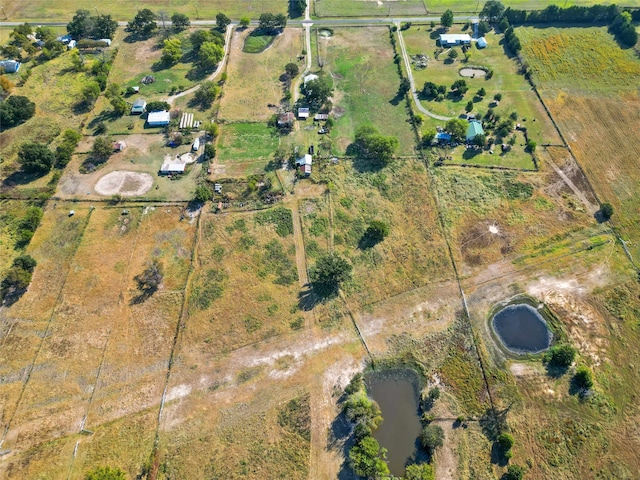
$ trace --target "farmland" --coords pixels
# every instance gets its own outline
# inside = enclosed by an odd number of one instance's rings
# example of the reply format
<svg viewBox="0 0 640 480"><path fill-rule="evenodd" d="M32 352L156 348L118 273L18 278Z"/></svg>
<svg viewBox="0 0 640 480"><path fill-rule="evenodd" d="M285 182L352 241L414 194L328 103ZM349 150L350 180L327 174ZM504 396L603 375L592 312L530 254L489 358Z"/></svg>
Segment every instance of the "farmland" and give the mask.
<svg viewBox="0 0 640 480"><path fill-rule="evenodd" d="M46 52L19 51L25 60L10 92L35 101L33 117L0 133L0 281L0 477L86 479L89 471L103 465L120 470L128 479L354 479L365 440L371 432L383 448L396 448L376 432L377 421L393 422L393 412L377 410L364 395L372 371L395 379L412 370L422 436L409 439L411 459L442 478L504 479L520 465L525 479L636 478L640 472L637 399L640 310L636 235L640 226L637 173L640 63L633 49L621 49L604 27L516 27L523 48L518 58L505 51L502 33L488 32L486 49L471 48L469 59L434 53L441 29L418 23L418 17L448 7L464 10L475 6L458 2L316 0L310 12L328 22L273 30L232 25L224 63L203 73L193 61L191 27L179 33L183 56L170 67L160 62L163 31L135 42L119 27L110 48L81 55L68 48L49 60ZM540 353L510 351L490 320L504 305L523 301L542 316L552 351ZM210 24L219 10L234 18L287 11L286 1L222 0L205 4L173 1L150 6L206 18ZM492 141L476 150L462 142L434 147L421 137L445 125L417 107L466 123L467 102ZM115 115L113 97L168 101L172 118L165 128L145 128L144 116ZM418 90L426 81L448 87L442 97L406 95L404 43L410 56L428 55L427 68L412 70ZM44 0L33 12L42 23L85 4ZM329 118L274 120L307 105ZM158 174L159 167L189 153L185 173ZM115 0L107 5L129 20L136 6ZM188 111L203 125L178 129L178 118ZM386 18L416 15L416 21L397 29ZM458 98L449 87L463 77L470 88ZM26 7L10 2L2 9L19 19ZM359 27L345 26L353 16L378 16ZM303 84L308 72L328 80L332 94L322 82ZM34 163L27 141L42 142ZM460 76L464 67L493 75ZM602 202L611 202L614 216L607 220ZM569 360L560 365L555 357L564 347ZM470 27L457 24L450 32L466 32ZM95 82L95 102L86 86ZM510 6L538 6L516 0Z"/></svg>

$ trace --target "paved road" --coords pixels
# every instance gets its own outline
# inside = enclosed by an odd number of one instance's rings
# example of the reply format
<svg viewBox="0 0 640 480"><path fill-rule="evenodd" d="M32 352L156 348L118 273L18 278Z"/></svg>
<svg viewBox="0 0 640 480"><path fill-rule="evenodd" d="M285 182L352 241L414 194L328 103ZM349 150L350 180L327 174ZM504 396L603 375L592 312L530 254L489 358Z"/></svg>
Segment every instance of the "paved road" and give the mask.
<svg viewBox="0 0 640 480"><path fill-rule="evenodd" d="M423 107L420 102L416 87L408 54L407 54L403 37L399 27L397 31L398 34L399 42L407 73L410 83L410 91L418 110L432 118L443 121L447 121L451 119L451 117L441 116L433 113Z"/></svg>

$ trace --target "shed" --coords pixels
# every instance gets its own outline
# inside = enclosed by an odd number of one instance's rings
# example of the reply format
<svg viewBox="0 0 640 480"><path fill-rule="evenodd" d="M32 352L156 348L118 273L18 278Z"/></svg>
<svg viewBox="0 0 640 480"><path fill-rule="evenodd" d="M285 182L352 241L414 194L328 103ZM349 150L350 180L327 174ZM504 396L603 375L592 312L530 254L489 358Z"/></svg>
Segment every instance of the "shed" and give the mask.
<svg viewBox="0 0 640 480"><path fill-rule="evenodd" d="M471 42L471 37L467 34L441 34L439 37L440 46L445 47L449 47L463 45L469 45Z"/></svg>
<svg viewBox="0 0 640 480"><path fill-rule="evenodd" d="M484 131L481 122L477 121L478 120L469 121L469 125L466 134L466 139L468 142L472 141L478 135L484 134Z"/></svg>
<svg viewBox="0 0 640 480"><path fill-rule="evenodd" d="M293 112L285 112L287 113L283 113L278 116L277 125L280 126L291 125L294 123L295 119Z"/></svg>
<svg viewBox="0 0 640 480"><path fill-rule="evenodd" d="M311 165L303 165L299 167L299 171L304 174L304 175L309 176L311 175L312 169Z"/></svg>
<svg viewBox="0 0 640 480"><path fill-rule="evenodd" d="M126 142L124 140L121 140L113 142L113 147L114 151L119 152L123 151L127 146Z"/></svg>
<svg viewBox="0 0 640 480"><path fill-rule="evenodd" d="M300 107L302 108L298 108L298 117L301 118L308 118L310 114L310 109L305 107Z"/></svg>
<svg viewBox="0 0 640 480"><path fill-rule="evenodd" d="M165 126L170 123L170 115L169 111L160 111L156 112L152 112L148 114L147 122L150 127L154 127Z"/></svg>
<svg viewBox="0 0 640 480"><path fill-rule="evenodd" d="M20 62L13 60L1 60L0 63L0 68L4 69L5 73L13 73L17 72L20 68Z"/></svg>
<svg viewBox="0 0 640 480"><path fill-rule="evenodd" d="M131 114L143 114L146 108L146 101L142 99L139 99L135 100L131 109Z"/></svg>
<svg viewBox="0 0 640 480"><path fill-rule="evenodd" d="M314 74L309 74L304 77L304 84L306 84L311 81L319 79L319 76Z"/></svg>
<svg viewBox="0 0 640 480"><path fill-rule="evenodd" d="M436 140L440 142L449 142L451 139L451 135L447 133L443 132L438 132L435 137Z"/></svg>
<svg viewBox="0 0 640 480"><path fill-rule="evenodd" d="M476 42L477 48L486 48L487 46L487 42L485 38L484 37L480 37Z"/></svg>
<svg viewBox="0 0 640 480"><path fill-rule="evenodd" d="M296 160L296 165L299 166L309 165L310 166L312 165L313 159L312 155L308 154L305 154L304 156Z"/></svg>
<svg viewBox="0 0 640 480"><path fill-rule="evenodd" d="M326 120L329 118L329 114L323 113L319 113L315 115L314 120L320 121L325 120Z"/></svg>
<svg viewBox="0 0 640 480"><path fill-rule="evenodd" d="M180 174L184 173L186 167L186 163L180 162L165 162L161 167L160 174L168 175L169 174Z"/></svg>

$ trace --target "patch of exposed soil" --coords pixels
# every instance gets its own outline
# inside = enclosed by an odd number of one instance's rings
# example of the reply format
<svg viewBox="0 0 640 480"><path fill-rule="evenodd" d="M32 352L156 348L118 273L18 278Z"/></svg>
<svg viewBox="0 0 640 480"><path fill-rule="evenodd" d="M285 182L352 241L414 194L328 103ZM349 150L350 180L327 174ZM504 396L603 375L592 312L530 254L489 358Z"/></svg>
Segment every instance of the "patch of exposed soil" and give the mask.
<svg viewBox="0 0 640 480"><path fill-rule="evenodd" d="M100 195L107 196L118 194L124 196L140 196L150 190L153 184L153 177L148 174L139 172L119 171L115 171L105 175L99 179L94 188L95 192Z"/></svg>

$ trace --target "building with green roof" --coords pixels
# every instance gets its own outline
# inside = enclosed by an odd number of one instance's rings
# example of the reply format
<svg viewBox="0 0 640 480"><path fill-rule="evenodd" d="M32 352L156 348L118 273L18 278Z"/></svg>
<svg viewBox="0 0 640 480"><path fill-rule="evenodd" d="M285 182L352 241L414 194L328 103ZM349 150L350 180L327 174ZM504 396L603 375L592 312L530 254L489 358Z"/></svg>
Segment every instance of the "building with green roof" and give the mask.
<svg viewBox="0 0 640 480"><path fill-rule="evenodd" d="M482 126L481 122L476 120L471 120L469 124L466 134L466 138L467 142L471 142L478 135L482 135L485 133Z"/></svg>

